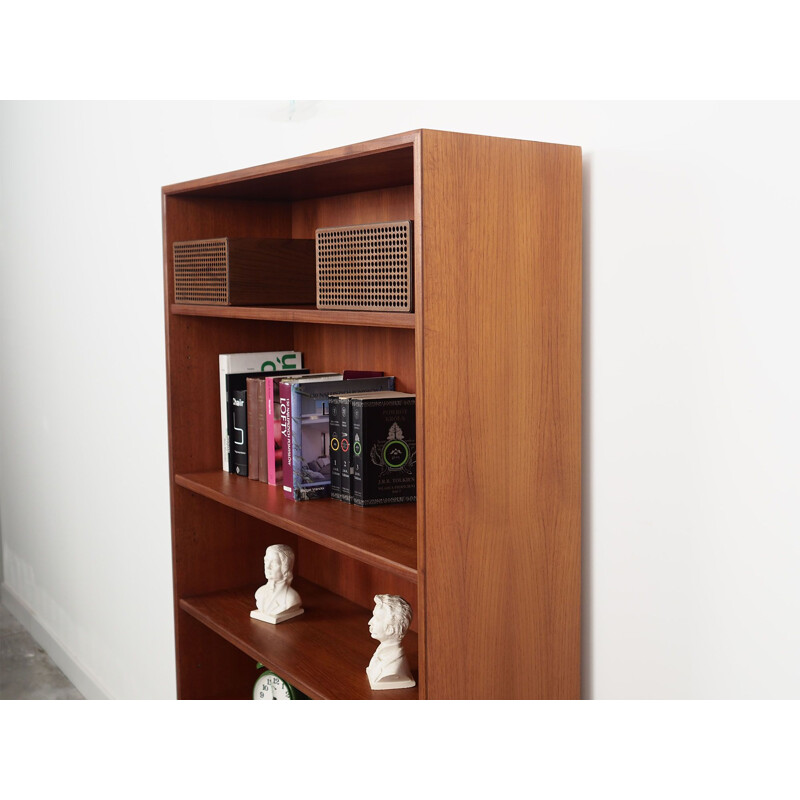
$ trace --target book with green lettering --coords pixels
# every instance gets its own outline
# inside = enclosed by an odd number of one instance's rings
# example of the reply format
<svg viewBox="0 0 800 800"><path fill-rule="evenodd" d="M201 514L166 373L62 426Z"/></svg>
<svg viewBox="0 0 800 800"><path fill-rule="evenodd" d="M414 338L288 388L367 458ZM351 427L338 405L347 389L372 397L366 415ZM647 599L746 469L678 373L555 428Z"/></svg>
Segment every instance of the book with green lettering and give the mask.
<svg viewBox="0 0 800 800"><path fill-rule="evenodd" d="M266 351L260 352L225 354L219 354L219 369L222 458L222 469L231 472L229 427L230 423L230 397L227 392L226 375L236 373L253 373L273 373L277 371L293 371L303 368L303 354L297 351Z"/></svg>

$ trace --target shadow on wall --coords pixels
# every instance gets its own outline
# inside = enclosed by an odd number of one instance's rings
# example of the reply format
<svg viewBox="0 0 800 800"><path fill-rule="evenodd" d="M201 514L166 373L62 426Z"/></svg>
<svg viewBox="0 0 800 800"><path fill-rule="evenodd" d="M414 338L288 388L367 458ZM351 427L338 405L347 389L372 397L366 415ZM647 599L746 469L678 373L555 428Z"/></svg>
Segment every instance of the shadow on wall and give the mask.
<svg viewBox="0 0 800 800"><path fill-rule="evenodd" d="M582 405L582 469L581 594L581 699L593 699L592 651L593 652L591 607L592 589L592 517L591 468L591 378L592 356L591 321L591 254L589 245L591 240L591 156L583 154L582 186Z"/></svg>

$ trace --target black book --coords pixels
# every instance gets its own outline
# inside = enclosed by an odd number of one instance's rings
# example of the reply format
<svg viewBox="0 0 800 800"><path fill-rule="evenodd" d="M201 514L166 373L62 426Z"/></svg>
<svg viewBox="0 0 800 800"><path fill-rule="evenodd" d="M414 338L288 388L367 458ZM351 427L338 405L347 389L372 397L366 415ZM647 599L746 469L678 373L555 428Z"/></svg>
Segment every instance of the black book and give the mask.
<svg viewBox="0 0 800 800"><path fill-rule="evenodd" d="M352 461L350 415L350 404L349 397L345 397L341 399L340 446L340 484L341 500L348 503L352 502L351 486L352 478Z"/></svg>
<svg viewBox="0 0 800 800"><path fill-rule="evenodd" d="M398 392L383 392L351 397L350 402L351 424L351 446L353 466L351 486L352 502L360 506L365 506L416 501L416 424L415 395Z"/></svg>
<svg viewBox="0 0 800 800"><path fill-rule="evenodd" d="M350 399L357 394L364 393L349 393L340 395L332 395L330 399L330 413L332 417L335 409L338 417L338 450L334 451L333 438L333 433L331 433L331 481L331 496L348 503L352 503L352 496L351 491L353 466L351 442L351 429ZM338 491L334 495L334 469L336 473Z"/></svg>
<svg viewBox="0 0 800 800"><path fill-rule="evenodd" d="M232 433L231 437L232 473L242 476L248 476L247 403L247 388L232 392Z"/></svg>
<svg viewBox="0 0 800 800"><path fill-rule="evenodd" d="M341 491L341 408L343 400L335 396L331 396L329 402L329 440L331 483L331 498L342 500Z"/></svg>

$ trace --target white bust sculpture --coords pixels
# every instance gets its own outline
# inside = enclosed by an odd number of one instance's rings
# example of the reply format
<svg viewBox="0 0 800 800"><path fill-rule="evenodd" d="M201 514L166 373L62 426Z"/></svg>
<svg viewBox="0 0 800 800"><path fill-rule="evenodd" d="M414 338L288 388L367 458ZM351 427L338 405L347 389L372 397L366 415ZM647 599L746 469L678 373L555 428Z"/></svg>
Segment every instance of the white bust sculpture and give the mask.
<svg viewBox="0 0 800 800"><path fill-rule="evenodd" d="M289 545L278 544L267 547L264 559L264 566L267 583L259 588L255 594L257 608L249 613L252 618L273 624L277 624L304 613L300 596L296 590L291 587L293 577L294 553Z"/></svg>
<svg viewBox="0 0 800 800"><path fill-rule="evenodd" d="M369 623L370 636L380 642L366 670L372 690L383 690L409 688L416 685L400 642L409 628L412 616L411 606L401 597L396 595L376 595L373 615Z"/></svg>

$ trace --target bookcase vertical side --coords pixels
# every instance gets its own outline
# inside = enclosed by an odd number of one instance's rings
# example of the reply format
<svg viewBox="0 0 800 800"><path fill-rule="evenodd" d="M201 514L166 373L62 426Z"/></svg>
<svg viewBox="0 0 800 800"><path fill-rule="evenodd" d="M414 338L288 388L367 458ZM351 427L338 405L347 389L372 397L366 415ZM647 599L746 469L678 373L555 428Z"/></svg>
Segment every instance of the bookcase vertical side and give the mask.
<svg viewBox="0 0 800 800"><path fill-rule="evenodd" d="M579 148L425 130L421 137L422 308L417 308L420 405L423 457L420 520L420 595L424 597L425 627L420 647L425 659L425 696L432 698L579 698L580 689L581 369L581 153Z"/></svg>

